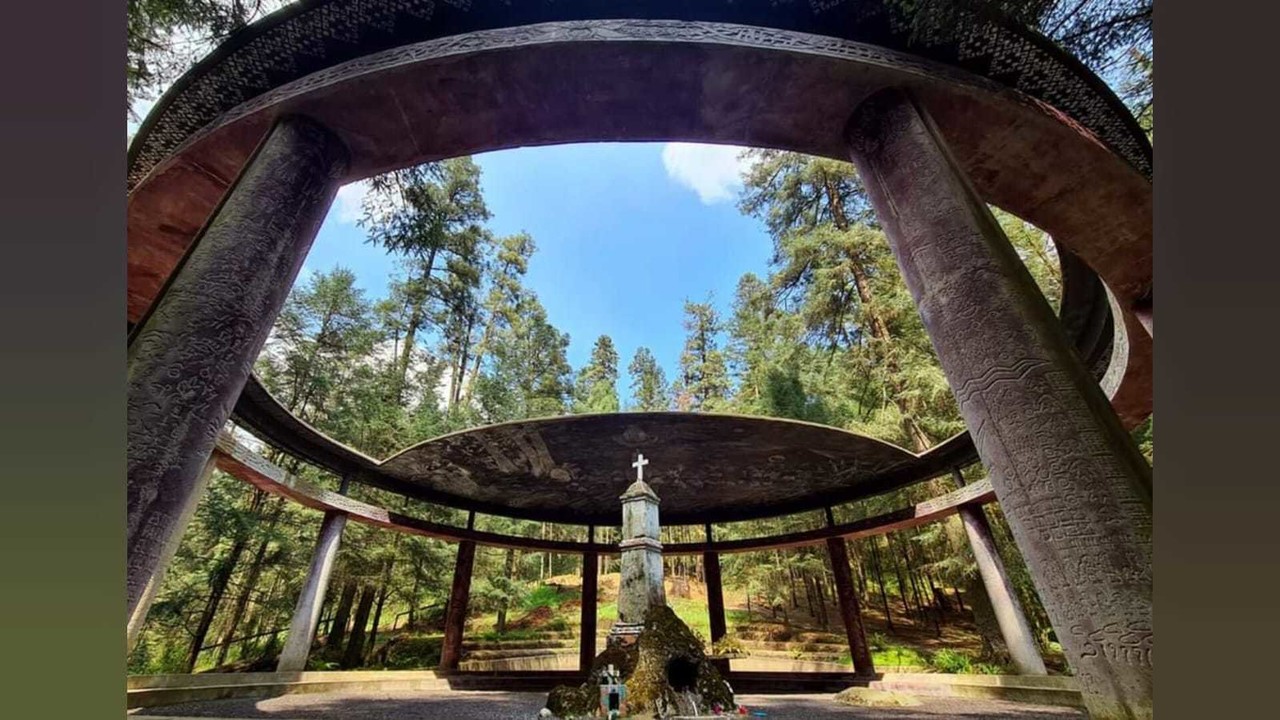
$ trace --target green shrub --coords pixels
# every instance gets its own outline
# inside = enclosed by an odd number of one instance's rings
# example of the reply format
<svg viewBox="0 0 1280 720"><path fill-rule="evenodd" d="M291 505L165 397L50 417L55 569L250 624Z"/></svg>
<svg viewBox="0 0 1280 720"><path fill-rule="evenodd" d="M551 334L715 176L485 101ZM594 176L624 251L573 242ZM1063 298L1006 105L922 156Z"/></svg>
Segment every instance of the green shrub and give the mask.
<svg viewBox="0 0 1280 720"><path fill-rule="evenodd" d="M873 632L868 640L871 650L883 650L887 648L889 644L887 637L883 633L877 632Z"/></svg>
<svg viewBox="0 0 1280 720"><path fill-rule="evenodd" d="M409 669L432 668L439 664L442 644L442 638L436 636L432 637L401 637L390 640L385 648L387 669Z"/></svg>
<svg viewBox="0 0 1280 720"><path fill-rule="evenodd" d="M542 607L555 608L559 606L563 600L558 589L552 586L543 585L536 588L523 599L522 606L524 610L529 611Z"/></svg>
<svg viewBox="0 0 1280 720"><path fill-rule="evenodd" d="M999 675L1006 674L1010 674L1004 666L998 664L988 663L978 663L973 665L973 672L977 674Z"/></svg>
<svg viewBox="0 0 1280 720"><path fill-rule="evenodd" d="M732 634L727 634L712 645L712 654L723 657L745 657L749 654L744 645L738 637Z"/></svg>
<svg viewBox="0 0 1280 720"><path fill-rule="evenodd" d="M965 654L949 649L936 651L930 659L930 665L941 673L969 673L973 671L972 660Z"/></svg>

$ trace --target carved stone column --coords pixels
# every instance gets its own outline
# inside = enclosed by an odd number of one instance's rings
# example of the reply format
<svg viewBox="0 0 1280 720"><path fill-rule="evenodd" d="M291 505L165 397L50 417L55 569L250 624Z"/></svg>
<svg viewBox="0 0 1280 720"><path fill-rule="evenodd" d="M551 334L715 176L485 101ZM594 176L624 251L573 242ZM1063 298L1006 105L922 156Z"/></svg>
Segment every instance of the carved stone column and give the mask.
<svg viewBox="0 0 1280 720"><path fill-rule="evenodd" d="M853 583L846 541L841 537L827 538L826 543L830 558L841 615L850 649L855 674L866 677L875 676L875 670L866 636L859 600Z"/></svg>
<svg viewBox="0 0 1280 720"><path fill-rule="evenodd" d="M179 519L198 487L201 471L236 401L330 205L348 161L347 151L331 132L309 120L293 117L280 120L258 147L181 264L168 288L139 328L128 348L127 412L127 616L134 613L171 537L181 529Z"/></svg>
<svg viewBox="0 0 1280 720"><path fill-rule="evenodd" d="M476 548L475 541L463 540L458 543L457 556L451 590L446 611L444 635L439 669L447 671L457 669L462 653L462 646L469 601L469 596Z"/></svg>
<svg viewBox="0 0 1280 720"><path fill-rule="evenodd" d="M593 551L583 553L581 624L579 670L584 673L589 672L596 653L598 588L599 566L598 554Z"/></svg>
<svg viewBox="0 0 1280 720"><path fill-rule="evenodd" d="M157 562L156 568L146 585L139 601L135 606L129 620L127 628L127 653L132 652L153 601L182 540L184 534L215 469L215 460L211 456L207 461L188 500L176 522L176 527Z"/></svg>
<svg viewBox="0 0 1280 720"><path fill-rule="evenodd" d="M958 168L938 130L922 107L906 92L894 89L874 94L856 110L847 130L851 153L911 293L1018 544L1077 677L1093 720L1152 717L1151 472L1098 386L1073 351L1056 318L992 215Z"/></svg>
<svg viewBox="0 0 1280 720"><path fill-rule="evenodd" d="M339 550L341 539L348 517L343 513L330 512L325 514L320 529L317 544L312 557L310 567L297 601L284 647L278 659L277 672L304 671L307 662L327 592L329 580Z"/></svg>

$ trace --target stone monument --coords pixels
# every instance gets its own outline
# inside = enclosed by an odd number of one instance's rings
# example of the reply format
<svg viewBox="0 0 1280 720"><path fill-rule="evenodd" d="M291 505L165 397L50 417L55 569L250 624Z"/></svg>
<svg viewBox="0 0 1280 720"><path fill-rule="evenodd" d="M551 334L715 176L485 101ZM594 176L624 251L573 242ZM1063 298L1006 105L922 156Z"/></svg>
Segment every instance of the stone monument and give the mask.
<svg viewBox="0 0 1280 720"><path fill-rule="evenodd" d="M663 578L663 564L658 509L659 497L643 479L643 470L649 461L639 454L632 465L637 470L637 478L620 497L623 507L622 540L619 545L621 557L621 572L618 600L618 620L610 630L609 644L630 644L644 627L645 617L651 607L666 605Z"/></svg>

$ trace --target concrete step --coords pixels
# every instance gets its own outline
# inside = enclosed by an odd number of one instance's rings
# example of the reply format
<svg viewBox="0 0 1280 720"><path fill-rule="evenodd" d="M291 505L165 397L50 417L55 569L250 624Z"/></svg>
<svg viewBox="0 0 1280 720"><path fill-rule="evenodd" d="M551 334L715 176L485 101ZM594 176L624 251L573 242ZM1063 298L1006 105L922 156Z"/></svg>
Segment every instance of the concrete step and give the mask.
<svg viewBox="0 0 1280 720"><path fill-rule="evenodd" d="M459 670L473 672L484 672L523 673L537 671L577 671L579 663L578 653L571 653L491 659L486 660L466 659L459 663Z"/></svg>
<svg viewBox="0 0 1280 720"><path fill-rule="evenodd" d="M463 660L488 660L559 655L577 655L578 651L576 646L567 648L544 648L476 650L463 653Z"/></svg>
<svg viewBox="0 0 1280 720"><path fill-rule="evenodd" d="M934 673L887 674L870 684L871 688L928 696L980 698L1069 707L1083 707L1083 701L1073 678L1060 676L972 675Z"/></svg>
<svg viewBox="0 0 1280 720"><path fill-rule="evenodd" d="M803 660L819 662L839 663L844 656L840 653L803 652L799 653L787 650L773 650L748 648L749 657Z"/></svg>
<svg viewBox="0 0 1280 720"><path fill-rule="evenodd" d="M796 651L818 653L839 654L848 650L847 642L811 642L744 640L741 644L750 651Z"/></svg>
<svg viewBox="0 0 1280 720"><path fill-rule="evenodd" d="M483 640L463 641L463 651L478 650L506 650L554 648L568 648L577 646L577 638L566 638L564 639L544 639L487 641Z"/></svg>
<svg viewBox="0 0 1280 720"><path fill-rule="evenodd" d="M585 681L586 676L574 670L559 670L512 672L478 672L461 670L448 674L445 678L450 688L455 690L548 692L557 685L577 685Z"/></svg>
<svg viewBox="0 0 1280 720"><path fill-rule="evenodd" d="M323 671L286 673L206 673L194 675L131 676L127 682L126 702L129 709L170 705L187 702L240 698L263 698L288 694L359 690L370 691L398 691L447 690L450 685L433 671Z"/></svg>

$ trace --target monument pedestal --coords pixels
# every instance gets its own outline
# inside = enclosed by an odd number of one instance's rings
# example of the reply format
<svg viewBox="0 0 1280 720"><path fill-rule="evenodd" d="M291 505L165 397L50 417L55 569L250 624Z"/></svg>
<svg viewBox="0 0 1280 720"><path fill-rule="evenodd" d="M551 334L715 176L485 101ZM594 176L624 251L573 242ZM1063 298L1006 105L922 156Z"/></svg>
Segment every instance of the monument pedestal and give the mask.
<svg viewBox="0 0 1280 720"><path fill-rule="evenodd" d="M611 629L608 638L609 646L626 646L634 643L644 626L646 616L652 607L666 605L663 578L662 548L658 512L659 497L643 480L642 475L620 496L623 506L623 540L619 545L621 557L621 574L618 599L618 620ZM636 464L638 471L647 463L641 455Z"/></svg>

